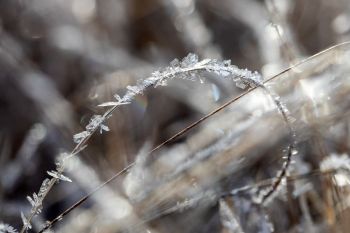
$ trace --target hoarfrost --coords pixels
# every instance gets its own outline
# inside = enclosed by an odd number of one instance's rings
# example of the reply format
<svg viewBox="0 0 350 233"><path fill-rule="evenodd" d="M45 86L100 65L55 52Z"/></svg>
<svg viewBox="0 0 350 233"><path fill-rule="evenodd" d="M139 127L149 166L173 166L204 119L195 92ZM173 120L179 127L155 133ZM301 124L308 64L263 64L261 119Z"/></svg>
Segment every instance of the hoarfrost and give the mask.
<svg viewBox="0 0 350 233"><path fill-rule="evenodd" d="M78 133L73 136L73 141L78 144L84 139L91 134L87 131L83 131L79 133Z"/></svg>
<svg viewBox="0 0 350 233"><path fill-rule="evenodd" d="M106 107L117 106L121 104L118 102L107 102L97 105L100 107Z"/></svg>
<svg viewBox="0 0 350 233"><path fill-rule="evenodd" d="M26 217L23 213L22 211L21 213L21 217L23 224L24 228L27 229L31 229L32 227L30 223Z"/></svg>
<svg viewBox="0 0 350 233"><path fill-rule="evenodd" d="M40 198L43 197L48 188L50 184L50 179L46 178L43 182L39 190L38 195Z"/></svg>
<svg viewBox="0 0 350 233"><path fill-rule="evenodd" d="M99 127L100 123L101 125L104 120L104 117L100 115L93 115L89 122L90 123L86 126L86 130L89 132L93 132L97 127Z"/></svg>

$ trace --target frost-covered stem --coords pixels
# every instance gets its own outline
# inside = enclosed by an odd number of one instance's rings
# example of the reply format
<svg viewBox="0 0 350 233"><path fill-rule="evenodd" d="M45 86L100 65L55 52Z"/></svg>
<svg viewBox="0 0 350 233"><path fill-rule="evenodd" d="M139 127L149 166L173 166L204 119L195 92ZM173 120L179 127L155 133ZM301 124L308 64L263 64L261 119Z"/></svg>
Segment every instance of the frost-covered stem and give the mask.
<svg viewBox="0 0 350 233"><path fill-rule="evenodd" d="M65 164L66 160L84 150L87 142L95 132L99 129L102 134L102 130L109 131L108 127L104 125L105 121L109 118L118 107L122 105L128 104L133 100L136 95L142 94L147 88L151 87L164 86L168 80L174 78L191 79L196 78L197 74L204 71L212 72L224 77L231 77L239 87L244 88L248 85L253 86L256 80L257 83L261 81L261 76L256 72L253 73L247 70L242 70L230 64L230 61L225 61L221 62L214 59L206 59L199 61L197 56L191 53L180 62L176 59L172 62L170 66L161 71L154 71L151 76L143 80L136 85L127 87L128 90L124 96L115 95L117 102L109 102L101 104L102 107L109 107L107 111L102 115L94 115L86 127L86 131L74 135L74 140L77 144L71 152L63 157L61 161L58 162L56 171L47 172L53 177L50 180L46 179L43 183L38 194L33 194L34 198L28 197L28 200L31 202L32 206L31 212L28 217L22 216L23 226L20 233L24 233L27 229L31 228L31 222L34 216L40 213L42 208L42 203L55 184L61 180L70 181L68 177L63 176L63 172L65 169Z"/></svg>
<svg viewBox="0 0 350 233"><path fill-rule="evenodd" d="M26 216L27 222L28 223L24 223L20 232L20 233L24 233L28 228L32 228L27 224L31 224L31 221L34 216L38 214L37 213L41 207L40 205L36 205L32 207L30 215L27 218ZM52 178L49 183L48 186L47 190L44 192L43 196L40 201L42 203L44 199L54 185L58 180L57 178Z"/></svg>
<svg viewBox="0 0 350 233"><path fill-rule="evenodd" d="M253 87L261 87L272 97L275 102L277 107L282 114L290 130L291 135L294 135L291 125L288 119L287 109L283 105L263 84L261 75L256 72L252 72L246 69L239 69L238 67L231 65L229 60L221 62L215 59L205 59L200 62L195 54L190 54L181 61L175 59L170 66L160 71L153 72L151 76L139 82L134 86L127 86L128 90L124 96L114 95L117 101L104 103L99 106L108 108L103 115L97 115L93 116L86 128L83 132L74 135L74 140L77 144L72 151L64 156L57 166L57 171L48 172L53 178L45 180L40 190L38 195L33 195L35 202L30 200L33 206L30 214L27 218L23 216L23 225L21 233L24 233L30 226L33 217L41 211L43 201L54 185L60 180L71 181L62 174L65 168L65 164L66 160L84 150L87 142L98 129L101 133L104 131L109 131L108 127L104 125L105 122L119 106L128 104L138 95L143 94L146 89L150 87L165 86L168 80L175 78L190 79L201 79L198 75L201 72L210 72L215 73L222 77L231 79L235 82L237 86L243 89L248 86ZM272 187L272 193L277 188L285 175L290 163L290 157L289 155L287 161L282 169L281 176L278 176L277 180Z"/></svg>
<svg viewBox="0 0 350 233"><path fill-rule="evenodd" d="M296 133L292 126L292 120L291 122L292 117L290 115L289 111L285 105L280 101L279 96L272 91L267 88L261 80L257 79L253 79L248 77L249 78L243 78L239 81L243 82L243 85L248 85L262 88L272 99L278 110L281 114L286 125L287 126L291 142L288 148L286 157L282 167L275 178L275 179L271 186L258 198L260 203L265 203L278 189L282 183L283 179L287 177L289 168L292 161L292 156L297 154L296 145Z"/></svg>
<svg viewBox="0 0 350 233"><path fill-rule="evenodd" d="M286 178L288 174L288 170L292 161L292 156L296 154L297 154L296 145L296 133L292 125L291 117L289 111L284 104L280 101L279 96L274 93L265 86L266 85L260 84L255 84L258 85L271 97L282 116L285 122L288 129L291 142L290 143L287 150L287 154L285 158L285 160L281 169L278 173L273 182L268 190L265 190L265 191L259 199L262 204L266 202L278 189L282 183L283 179L285 179Z"/></svg>
<svg viewBox="0 0 350 233"><path fill-rule="evenodd" d="M31 228L31 222L34 216L41 212L42 206L42 204L44 200L55 184L59 182L63 177L66 178L62 174L65 168L65 163L66 159L77 154L78 153L83 149L84 149L84 143L83 141L78 144L75 147L70 154L63 158L59 165L57 167L57 174L56 172L57 177L53 177L46 183L47 179L45 180L44 181L40 189L39 193L38 198L32 206L30 213L28 217L23 216L22 218L23 222L23 225L21 229L20 233L24 233L28 228ZM85 141L89 138L88 136ZM42 192L40 191L43 190Z"/></svg>
<svg viewBox="0 0 350 233"><path fill-rule="evenodd" d="M105 107L109 107L107 111L101 116L94 116L86 128L87 130L75 135L75 140L78 144L72 152L71 154L79 153L83 149L85 148L85 144L95 131L100 128L100 132L109 129L102 124L111 116L118 106L128 104L133 100L135 96L141 94L149 87L165 86L167 81L173 78L192 79L200 79L198 74L205 71L215 73L222 77L231 79L235 82L237 86L243 89L248 86L253 87L261 87L270 95L281 113L290 131L291 135L294 135L289 118L288 110L284 106L278 99L278 96L274 94L264 86L261 75L256 72L252 72L245 69L243 70L236 67L230 64L230 61L218 61L214 59L206 59L198 62L198 56L190 54L181 61L181 62L176 59L172 62L170 66L160 71L153 72L151 76L143 80L134 86L128 86L126 94L122 97L115 95L117 101L104 103L98 106ZM42 232L50 227L73 209L75 208L85 201L90 194L89 194L45 226L40 232ZM287 161L282 169L282 176L277 176L279 181L272 185L272 190L275 190L277 186L281 183L282 179L285 175L290 162L287 159ZM123 172L126 171L132 167L134 163L132 163L118 173L105 183L98 187L92 193L97 192L100 188Z"/></svg>

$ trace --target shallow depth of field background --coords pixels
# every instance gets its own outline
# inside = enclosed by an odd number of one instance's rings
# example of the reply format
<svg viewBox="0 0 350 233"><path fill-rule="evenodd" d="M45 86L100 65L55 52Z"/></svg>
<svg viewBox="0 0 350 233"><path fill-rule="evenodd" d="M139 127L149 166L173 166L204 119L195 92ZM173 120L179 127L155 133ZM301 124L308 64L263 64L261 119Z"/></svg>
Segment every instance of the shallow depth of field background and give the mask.
<svg viewBox="0 0 350 233"><path fill-rule="evenodd" d="M8 223L17 228L21 226L20 211L26 213L31 208L25 197L36 191L46 176L46 171L54 168L56 156L74 147L73 135L85 127L92 115L103 113L104 109L96 105L112 100L114 94L124 95L127 85L134 85L139 79L146 78L155 70L165 67L175 58L182 58L192 51L202 58L231 59L232 64L262 73L266 79L271 77L289 66L329 47L350 39L350 0L270 0L31 0L0 0L0 221ZM149 90L129 105L121 107L107 122L111 132L96 133L88 143L88 148L71 161L67 173L73 183L60 182L45 199L43 213L33 221L33 232L40 230L44 222L53 218L135 159L147 161L136 168L133 175L123 176L105 187L68 215L52 229L56 232L246 232L272 232L272 226L276 232L347 232L350 202L349 173L342 179L346 185L336 184L332 175L318 174L290 181L283 192L266 208L254 206L251 201L251 193L230 197L220 198L222 194L246 185L253 185L275 176L281 165L282 157L288 140L282 120L277 117L277 111L260 91L252 92L250 96L209 119L152 155L146 156L146 152L230 99L242 93L233 82L224 81L215 75L205 74L206 80L203 84L186 80L172 80L168 86ZM348 154L350 144L349 97L349 63L326 58L326 62L315 60L313 68L305 67L289 79L305 78L301 83L277 80L271 84L296 114L296 125L298 129L299 153L292 175L308 173L319 169L320 162L331 154ZM210 163L200 161L174 178L167 178L165 174L171 174L192 156L222 140L227 139L224 151L212 151ZM339 72L343 81L331 86L312 80ZM300 85L305 96L284 94ZM328 96L320 97L323 87ZM292 192L300 188L301 195ZM222 169L221 164L230 165ZM231 220L223 219L231 215Z"/></svg>

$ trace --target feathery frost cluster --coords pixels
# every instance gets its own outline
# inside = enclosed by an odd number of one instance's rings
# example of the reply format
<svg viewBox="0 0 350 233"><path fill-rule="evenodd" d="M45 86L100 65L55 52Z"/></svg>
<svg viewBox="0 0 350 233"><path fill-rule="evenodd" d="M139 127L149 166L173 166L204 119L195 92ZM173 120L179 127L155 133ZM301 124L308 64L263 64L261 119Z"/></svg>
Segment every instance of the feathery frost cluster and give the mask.
<svg viewBox="0 0 350 233"><path fill-rule="evenodd" d="M47 178L43 181L39 190L38 193L33 192L32 196L27 196L27 200L28 200L32 207L30 213L30 214L27 218L21 211L21 217L23 225L23 226L20 232L24 232L27 230L32 228L31 221L34 216L39 214L42 212L43 206L43 201L46 196L51 189L54 184L59 182L60 180L65 181L71 182L71 179L70 179L62 174L64 168L60 162L56 163L57 167L57 171L47 171L47 174L52 177L51 179Z"/></svg>
<svg viewBox="0 0 350 233"><path fill-rule="evenodd" d="M241 69L231 64L231 60L219 61L216 59L205 59L200 61L197 55L191 53L180 61L176 59L171 62L169 67L153 72L151 76L143 80L139 80L135 86L126 86L127 92L122 98L118 94L114 95L115 101L106 102L98 106L103 107L111 107L104 115L94 115L91 119L89 123L85 128L86 130L74 135L73 140L78 144L83 143L88 138L97 130L99 129L100 133L104 131L109 131L109 128L103 124L111 115L114 110L117 106L129 104L135 97L137 95L143 94L146 89L150 87L165 86L170 79L177 78L191 80L197 80L203 82L199 74L203 72L211 72L225 78L230 78L235 82L237 86L243 89L249 86L252 87L262 86L263 77L257 72L252 72L246 69Z"/></svg>
<svg viewBox="0 0 350 233"><path fill-rule="evenodd" d="M110 115L113 110L118 106L128 104L134 99L136 95L143 94L148 87L166 86L169 79L177 78L191 80L197 80L203 82L199 74L203 72L210 72L226 78L231 78L235 82L237 86L244 89L248 86L252 87L261 86L263 80L261 75L257 72L252 72L246 69L241 69L231 64L230 60L220 61L213 59L205 59L200 61L197 55L191 53L180 61L176 59L171 62L169 66L161 70L154 71L151 76L143 80L139 80L135 86L127 86L127 93L121 98L118 94L114 95L116 101L107 102L99 105L101 107L110 107L112 108L103 115L94 115L87 126L85 131L79 133L74 136L74 141L78 144L82 142L98 129L101 133L104 131L109 131L109 128L105 125L103 123Z"/></svg>

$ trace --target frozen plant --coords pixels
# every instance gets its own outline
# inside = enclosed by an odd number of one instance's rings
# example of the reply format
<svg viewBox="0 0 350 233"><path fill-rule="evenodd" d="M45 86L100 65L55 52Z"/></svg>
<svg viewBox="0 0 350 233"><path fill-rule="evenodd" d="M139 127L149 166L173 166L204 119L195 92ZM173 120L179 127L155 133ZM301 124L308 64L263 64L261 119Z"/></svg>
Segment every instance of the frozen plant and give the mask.
<svg viewBox="0 0 350 233"><path fill-rule="evenodd" d="M207 59L199 60L197 55L191 53L180 61L176 59L171 62L169 67L153 72L150 77L143 80L139 80L136 85L131 86L127 86L127 91L124 96L114 95L115 100L103 103L98 106L108 108L103 115L95 115L90 119L89 123L82 132L75 134L73 138L77 144L71 152L63 155L57 163L56 171L49 171L48 174L53 178L45 180L41 188L41 195L33 195L33 198L27 198L32 205L31 214L27 217L22 214L23 227L20 232L21 233L31 227L31 221L33 217L41 212L42 207L42 203L44 199L54 185L61 180L70 182L71 180L62 174L65 168L65 163L70 157L74 156L85 149L87 141L97 130L101 133L110 129L105 125L105 121L112 116L113 113L119 106L129 104L136 96L144 93L144 91L150 87L166 86L168 81L177 78L203 82L200 75L204 72L214 73L221 77L234 81L236 86L243 89L249 87L253 88L258 87L262 88L271 96L286 122L290 131L292 137L295 135L290 123L288 110L274 94L264 86L262 76L257 72L252 72L246 69L240 69L236 66L232 65L230 60L220 61L216 59ZM262 198L265 199L273 193L286 175L286 171L289 165L291 159L289 155L279 176L269 192ZM290 148L294 148L294 137ZM50 224L47 224L44 229L49 228Z"/></svg>

